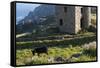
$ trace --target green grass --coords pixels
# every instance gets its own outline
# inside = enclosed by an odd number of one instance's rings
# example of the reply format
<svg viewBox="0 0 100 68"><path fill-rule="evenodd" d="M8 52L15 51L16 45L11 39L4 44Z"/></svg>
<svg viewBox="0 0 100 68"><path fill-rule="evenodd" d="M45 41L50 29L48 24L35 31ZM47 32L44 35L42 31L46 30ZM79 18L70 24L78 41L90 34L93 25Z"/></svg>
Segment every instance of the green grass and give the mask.
<svg viewBox="0 0 100 68"><path fill-rule="evenodd" d="M65 59L66 59L70 58L73 54L76 54L82 52L82 55L78 58L74 58L74 57L68 60L70 60L70 62L74 62L87 61L95 61L96 59L96 54L95 56L96 51L95 47L93 51L93 52L89 52L87 51L91 51L93 50L89 49L87 50L82 47L77 45L78 46L73 47L72 45L69 45L69 47L64 47L66 46L60 45L63 47L49 47L48 50L48 55L44 54L42 54L39 56L38 57L36 53L34 57L32 54L31 49L27 49L17 50L16 57L16 61L17 65L25 65L40 64L44 64L53 63L57 63L53 61L54 62L49 62L48 59L50 57L54 58L57 57L61 57ZM62 63L64 63L63 61ZM66 62L67 64L67 61Z"/></svg>
<svg viewBox="0 0 100 68"><path fill-rule="evenodd" d="M16 42L16 45L17 49L26 49L27 48L28 49L41 46L45 45L45 46L49 47L58 46L56 47L61 47L61 45L65 46L64 45L67 47L69 45L71 45L75 46L80 45L91 42L96 40L96 36L94 35L91 36L91 35L87 36L83 37L85 36L82 37L81 35L79 38L68 39L67 41L67 39L63 40L42 40L38 41L40 40L36 41L32 41L22 42ZM80 41L80 42L79 43L79 41Z"/></svg>
<svg viewBox="0 0 100 68"><path fill-rule="evenodd" d="M96 61L96 47L94 45L95 45L97 44L93 44L93 46L91 46L91 44L88 43L95 41L96 41L96 35L94 33L90 33L86 32L88 33L74 35L71 37L72 39L55 40L40 40L34 41L20 42L16 42L16 64L19 65L26 65L39 64L43 64L58 63L55 61L54 60L56 57L60 57L64 58L65 61L60 62L63 63L74 62L89 61ZM44 54L39 55L41 56L37 56L37 54L33 55L32 54L31 50L35 48L36 47L44 46L44 45L48 47L48 55ZM74 54L79 54L77 53L82 53L80 57L76 58L76 57L69 58ZM50 58L54 59L51 61L48 61L49 57ZM86 45L90 45L87 47L87 46L85 47L84 45L86 44Z"/></svg>

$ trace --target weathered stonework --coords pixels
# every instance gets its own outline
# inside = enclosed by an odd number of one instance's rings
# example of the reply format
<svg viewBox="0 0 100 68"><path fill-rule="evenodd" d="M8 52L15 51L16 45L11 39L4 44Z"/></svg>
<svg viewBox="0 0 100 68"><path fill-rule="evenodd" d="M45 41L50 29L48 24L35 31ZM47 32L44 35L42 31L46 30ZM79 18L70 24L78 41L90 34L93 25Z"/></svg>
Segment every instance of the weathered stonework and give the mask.
<svg viewBox="0 0 100 68"><path fill-rule="evenodd" d="M90 19L91 12L90 14L90 8L88 7L74 6L58 6L58 4L55 8L56 12L56 21L57 25L59 28L60 32L64 33L77 34L77 31L78 33L81 29L88 28L89 24L90 26L91 19L90 21L91 17Z"/></svg>
<svg viewBox="0 0 100 68"><path fill-rule="evenodd" d="M86 29L90 26L88 25L91 25L91 8L89 7L83 7L82 10L82 22L80 23L83 23L83 27L81 27Z"/></svg>

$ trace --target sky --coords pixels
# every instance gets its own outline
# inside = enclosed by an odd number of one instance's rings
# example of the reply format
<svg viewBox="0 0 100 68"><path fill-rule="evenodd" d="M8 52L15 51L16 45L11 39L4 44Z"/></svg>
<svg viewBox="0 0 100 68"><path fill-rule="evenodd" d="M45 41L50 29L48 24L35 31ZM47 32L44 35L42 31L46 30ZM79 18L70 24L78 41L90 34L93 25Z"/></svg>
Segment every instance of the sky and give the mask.
<svg viewBox="0 0 100 68"><path fill-rule="evenodd" d="M27 16L30 11L35 11L33 10L41 4L37 4L25 3L17 3L16 6L16 22L17 22L22 19L26 16Z"/></svg>

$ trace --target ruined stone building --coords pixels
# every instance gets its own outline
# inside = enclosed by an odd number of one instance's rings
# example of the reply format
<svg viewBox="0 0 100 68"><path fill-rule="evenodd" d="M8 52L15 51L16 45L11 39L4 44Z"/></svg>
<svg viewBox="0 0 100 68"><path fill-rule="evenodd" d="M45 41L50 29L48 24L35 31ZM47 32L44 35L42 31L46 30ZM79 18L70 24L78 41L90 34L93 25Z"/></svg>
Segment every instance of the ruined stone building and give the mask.
<svg viewBox="0 0 100 68"><path fill-rule="evenodd" d="M73 34L77 34L77 31L78 33L81 29L85 29L88 28L91 23L91 8L89 7L73 6L61 6L57 5L55 8L56 12L56 21L57 25L59 28L60 32Z"/></svg>

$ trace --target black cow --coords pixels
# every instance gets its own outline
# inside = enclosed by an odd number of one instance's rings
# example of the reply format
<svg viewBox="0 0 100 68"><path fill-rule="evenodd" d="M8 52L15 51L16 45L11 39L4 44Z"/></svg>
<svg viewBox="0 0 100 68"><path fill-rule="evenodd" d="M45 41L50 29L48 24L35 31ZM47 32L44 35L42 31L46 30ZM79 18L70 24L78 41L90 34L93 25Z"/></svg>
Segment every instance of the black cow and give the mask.
<svg viewBox="0 0 100 68"><path fill-rule="evenodd" d="M38 54L38 56L42 53L48 54L48 48L45 46L41 47L38 47L33 50L32 49L32 53L34 56L36 52Z"/></svg>

